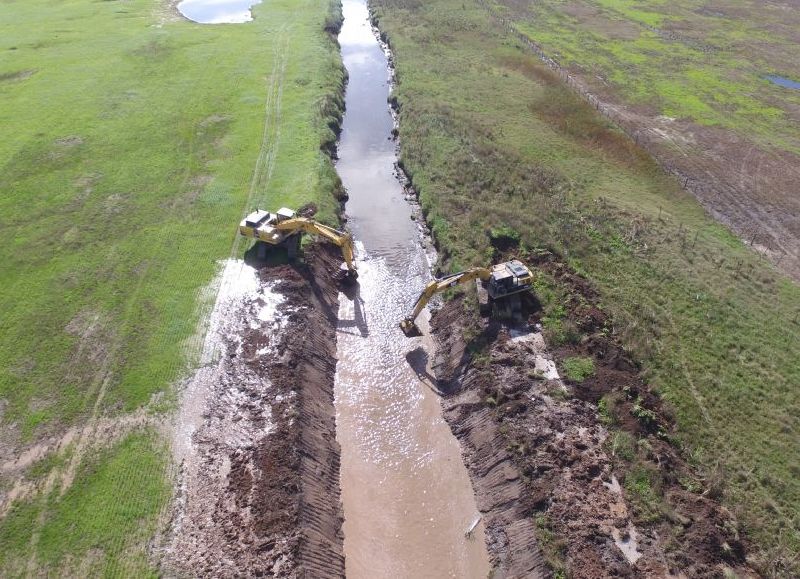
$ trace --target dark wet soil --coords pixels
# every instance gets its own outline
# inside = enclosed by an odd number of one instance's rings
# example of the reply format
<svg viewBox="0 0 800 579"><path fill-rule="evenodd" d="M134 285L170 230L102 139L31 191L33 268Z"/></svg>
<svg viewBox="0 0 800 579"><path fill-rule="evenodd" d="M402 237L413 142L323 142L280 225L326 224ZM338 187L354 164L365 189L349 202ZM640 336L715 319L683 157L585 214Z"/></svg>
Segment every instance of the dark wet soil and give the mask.
<svg viewBox="0 0 800 579"><path fill-rule="evenodd" d="M280 308L289 315L283 330L277 331L251 323L246 308L239 311L232 340L242 339L225 349L224 371L203 416L204 422L191 439L201 450L202 468L194 481L190 501L204 503L182 506L179 496L173 527L177 529L163 568L169 574L200 576L344 577L344 566L341 505L339 487L339 446L335 439L333 396L335 364L335 328L338 290L330 274L339 267L336 247L314 244L305 251L305 264L261 268L258 272L262 284L275 284L273 289L286 297ZM216 418L227 423L229 437L241 436L246 442L235 444L219 438L212 426ZM266 437L246 437L247 432L268 430ZM261 388L243 388L247 383L261 384ZM227 417L233 407L236 416Z"/></svg>
<svg viewBox="0 0 800 579"><path fill-rule="evenodd" d="M545 379L533 369L542 352L536 341L525 339L494 322L477 319L459 298L449 302L431 318L439 353L433 367L447 393L445 417L465 450L466 459L486 522L490 556L500 576L518 577L562 571L570 577L664 576L721 577L732 572L739 577L759 576L746 562L747 542L732 515L716 501L720 481L700 478L672 442L675 424L664 404L641 377L637 363L613 337L613 321L598 305L597 294L590 284L552 256L526 256L530 264L550 274L569 296L568 317L583 336L575 343L547 349L561 371L564 359L575 356L592 357L596 374L581 383ZM538 321L539 312L530 313L531 327ZM466 343L465 332L478 337ZM601 399L604 410L602 417L597 404Z"/></svg>

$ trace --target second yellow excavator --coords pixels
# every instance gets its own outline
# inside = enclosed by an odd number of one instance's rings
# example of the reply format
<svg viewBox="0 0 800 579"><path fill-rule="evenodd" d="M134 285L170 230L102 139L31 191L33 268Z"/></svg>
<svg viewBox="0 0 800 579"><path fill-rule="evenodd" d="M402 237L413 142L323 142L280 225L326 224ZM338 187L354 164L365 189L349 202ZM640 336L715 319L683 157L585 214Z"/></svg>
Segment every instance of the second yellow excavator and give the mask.
<svg viewBox="0 0 800 579"><path fill-rule="evenodd" d="M475 280L477 284L479 301L482 308L489 307L509 317L513 316L520 307L519 300L511 298L531 289L533 280L531 270L519 260L512 260L487 268L477 267L436 279L428 283L416 301L411 314L400 323L400 327L406 336L411 337L422 334L414 321L434 295L454 286Z"/></svg>
<svg viewBox="0 0 800 579"><path fill-rule="evenodd" d="M256 210L245 217L241 222L239 228L240 234L274 246L283 246L287 248L290 259L295 256L300 240L300 234L304 232L321 236L331 241L341 248L344 260L340 268L340 277L344 280L355 280L358 276L355 261L354 246L352 237L349 233L338 230L318 222L310 218L297 216L295 211L287 208L281 208L276 214L263 210Z"/></svg>

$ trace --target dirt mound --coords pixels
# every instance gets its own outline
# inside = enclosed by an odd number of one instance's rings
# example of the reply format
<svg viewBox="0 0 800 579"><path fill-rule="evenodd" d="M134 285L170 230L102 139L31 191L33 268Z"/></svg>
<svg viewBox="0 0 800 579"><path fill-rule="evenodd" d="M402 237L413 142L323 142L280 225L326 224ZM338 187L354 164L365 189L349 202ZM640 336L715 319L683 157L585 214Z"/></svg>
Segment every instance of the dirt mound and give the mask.
<svg viewBox="0 0 800 579"><path fill-rule="evenodd" d="M588 282L551 257L533 257L528 261L549 272L571 297L567 309L570 322L580 329L582 337L577 343L548 350L541 333L533 330L538 315L531 315L528 333L485 324L472 343L465 343L464 329L476 323L458 299L449 302L431 318L438 349L436 372L447 386L445 417L460 440L487 525L490 555L504 577L565 572L569 577L664 576L713 577L732 572L740 577L757 576L746 561L747 544L731 515L715 501L715 482L698 477L671 442L675 422L640 376L638 365L613 337L610 317L598 306L597 294ZM594 373L580 382L553 377L567 358L591 358ZM470 360L469 351L480 353ZM466 335L476 335L473 327Z"/></svg>
<svg viewBox="0 0 800 579"><path fill-rule="evenodd" d="M260 316L264 305L261 298L240 304L227 311L221 360L202 370L211 389L202 414L202 422L190 437L198 458L184 460L180 480L181 486L163 566L168 574L206 576L343 577L344 571L342 516L339 494L339 448L335 438L333 387L335 368L335 327L329 315L338 295L329 271L334 251L314 245L307 250L305 265L265 268L258 270L259 286L269 288L269 296L283 295L276 316Z"/></svg>

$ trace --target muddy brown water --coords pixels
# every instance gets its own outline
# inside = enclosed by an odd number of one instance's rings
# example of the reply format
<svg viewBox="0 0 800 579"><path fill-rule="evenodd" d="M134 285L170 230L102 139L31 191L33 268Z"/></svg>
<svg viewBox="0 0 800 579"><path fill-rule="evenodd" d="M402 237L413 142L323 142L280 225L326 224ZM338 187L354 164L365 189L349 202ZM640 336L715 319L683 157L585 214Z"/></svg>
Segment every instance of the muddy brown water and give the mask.
<svg viewBox="0 0 800 579"><path fill-rule="evenodd" d="M359 285L346 295L341 294L337 343L338 360L335 387L337 438L341 446L341 485L344 514L344 543L347 578L410 577L486 577L489 570L482 521L468 534L478 516L474 494L458 444L443 419L439 400L428 378L420 338L406 339L397 326L430 276L428 259L396 173L396 148L391 136L393 121L387 104L390 88L389 62L370 24L365 0L343 1L344 22L339 39L349 78L337 169L350 195L347 204L348 225L357 240Z"/></svg>

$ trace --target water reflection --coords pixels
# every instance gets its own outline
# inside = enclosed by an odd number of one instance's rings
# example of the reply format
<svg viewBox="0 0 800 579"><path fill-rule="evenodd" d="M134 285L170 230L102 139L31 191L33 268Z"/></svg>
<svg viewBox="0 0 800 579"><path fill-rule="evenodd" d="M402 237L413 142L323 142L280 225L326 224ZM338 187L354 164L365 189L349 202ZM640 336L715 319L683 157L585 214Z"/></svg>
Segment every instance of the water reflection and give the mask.
<svg viewBox="0 0 800 579"><path fill-rule="evenodd" d="M358 0L346 0L342 3L345 19L339 38L343 60L349 75L346 96L347 112L343 121L337 170L350 195L346 208L350 227L354 234L376 258L384 258L390 267L403 268L411 250L418 248L420 244L415 224L411 219L411 208L404 199L402 186L395 176L396 144L390 137L394 122L389 112L387 102L390 92L390 76L386 56L374 35L369 20L366 4ZM426 269L422 258L420 274Z"/></svg>
<svg viewBox="0 0 800 579"><path fill-rule="evenodd" d="M766 77L766 78L773 83L786 88L790 88L800 90L800 82L793 80L780 76L770 75Z"/></svg>
<svg viewBox="0 0 800 579"><path fill-rule="evenodd" d="M398 325L430 277L425 252L402 187L395 174L396 144L390 137L394 123L387 102L391 86L387 58L371 28L365 0L343 0L344 23L339 39L349 78L337 169L350 196L347 203L348 226L357 238L360 274L357 289L340 296L335 394L337 413L337 439L341 446L341 474L347 578L352 579L377 579L402 577L485 578L489 570L482 526L474 530L474 542L464 536L477 515L475 500L457 442L442 417L438 396L431 391L427 352L421 347L421 338L406 339Z"/></svg>
<svg viewBox="0 0 800 579"><path fill-rule="evenodd" d="M195 22L209 24L234 23L244 23L252 20L251 7L258 4L261 0L184 0L178 4L177 8L186 18Z"/></svg>

